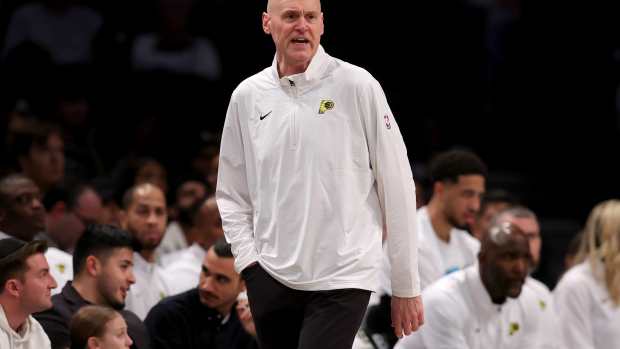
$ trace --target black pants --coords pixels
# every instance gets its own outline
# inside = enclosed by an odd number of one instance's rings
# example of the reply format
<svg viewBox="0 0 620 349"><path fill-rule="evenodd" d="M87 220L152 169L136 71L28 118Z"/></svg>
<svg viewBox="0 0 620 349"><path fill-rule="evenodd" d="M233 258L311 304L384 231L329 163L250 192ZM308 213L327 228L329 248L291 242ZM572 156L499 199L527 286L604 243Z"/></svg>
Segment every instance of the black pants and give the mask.
<svg viewBox="0 0 620 349"><path fill-rule="evenodd" d="M356 334L363 318L370 296L370 291L358 289L343 289L323 291L303 291L295 290L285 286L273 278L257 264L243 270L242 275L246 283L247 291L252 314L257 332L260 349L351 349Z"/></svg>

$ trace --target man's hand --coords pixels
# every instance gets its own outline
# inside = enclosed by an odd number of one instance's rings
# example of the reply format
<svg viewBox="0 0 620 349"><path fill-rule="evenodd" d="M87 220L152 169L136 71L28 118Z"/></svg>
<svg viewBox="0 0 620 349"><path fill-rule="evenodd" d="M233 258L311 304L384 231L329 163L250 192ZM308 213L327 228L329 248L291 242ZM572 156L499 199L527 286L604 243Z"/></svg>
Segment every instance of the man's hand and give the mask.
<svg viewBox="0 0 620 349"><path fill-rule="evenodd" d="M403 298L392 296L391 305L391 311L392 325L395 335L400 339L403 335L403 331L405 335L409 335L423 325L424 321L424 314L421 296L410 298Z"/></svg>
<svg viewBox="0 0 620 349"><path fill-rule="evenodd" d="M240 321L243 327L247 333L256 338L256 330L249 304L247 299L242 299L238 301L236 308Z"/></svg>

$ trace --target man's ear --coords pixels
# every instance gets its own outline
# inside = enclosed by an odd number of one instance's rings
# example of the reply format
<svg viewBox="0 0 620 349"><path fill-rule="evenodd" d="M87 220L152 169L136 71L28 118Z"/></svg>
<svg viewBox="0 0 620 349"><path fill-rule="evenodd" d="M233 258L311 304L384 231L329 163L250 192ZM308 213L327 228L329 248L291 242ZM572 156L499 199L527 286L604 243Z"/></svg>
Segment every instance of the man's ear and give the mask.
<svg viewBox="0 0 620 349"><path fill-rule="evenodd" d="M239 292L243 292L246 291L246 285L244 280L240 276L239 288Z"/></svg>
<svg viewBox="0 0 620 349"><path fill-rule="evenodd" d="M100 261L96 256L90 255L89 255L86 259L85 269L89 275L94 276L98 275L102 266Z"/></svg>
<svg viewBox="0 0 620 349"><path fill-rule="evenodd" d="M433 185L433 195L442 195L445 189L445 185L444 182L440 181L436 181Z"/></svg>
<svg viewBox="0 0 620 349"><path fill-rule="evenodd" d="M126 211L124 210L119 210L118 213L119 221L122 229L127 230L127 223L128 215Z"/></svg>
<svg viewBox="0 0 620 349"><path fill-rule="evenodd" d="M267 34L271 34L270 29L270 23L271 19L269 14L267 12L263 12L262 17L262 23L263 31Z"/></svg>
<svg viewBox="0 0 620 349"><path fill-rule="evenodd" d="M4 287L5 292L8 292L11 296L18 297L22 288L21 283L18 279L14 278L10 278L12 279L7 280L4 286Z"/></svg>
<svg viewBox="0 0 620 349"><path fill-rule="evenodd" d="M93 336L92 336L88 338L87 343L87 348L90 348L97 349L101 348L100 342L98 338Z"/></svg>

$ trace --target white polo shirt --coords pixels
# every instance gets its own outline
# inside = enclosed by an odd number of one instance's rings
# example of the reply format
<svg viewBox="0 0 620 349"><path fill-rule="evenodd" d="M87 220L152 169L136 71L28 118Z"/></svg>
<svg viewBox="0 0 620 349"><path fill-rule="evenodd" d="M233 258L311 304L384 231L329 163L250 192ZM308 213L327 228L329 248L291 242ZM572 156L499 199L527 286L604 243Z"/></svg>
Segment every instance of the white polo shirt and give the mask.
<svg viewBox="0 0 620 349"><path fill-rule="evenodd" d="M517 299L508 298L504 304L498 305L493 303L480 278L479 266L476 264L463 270L448 275L424 290L422 295L425 313L425 324L416 332L400 340L394 349L425 349L481 349L496 348L507 349L542 348L539 342L540 332L539 322L542 312L540 305L535 301L536 297L527 293L532 291L525 286Z"/></svg>
<svg viewBox="0 0 620 349"><path fill-rule="evenodd" d="M596 271L601 274L595 274L591 263L587 261L572 267L561 279L553 292L556 307L560 322L561 331L566 343L566 348L575 349L610 349L620 348L620 307L614 305L603 281L596 276L599 275L604 276L604 265L600 262L595 265Z"/></svg>
<svg viewBox="0 0 620 349"><path fill-rule="evenodd" d="M194 243L187 249L173 253L167 256L174 256L173 260L165 267L164 271L165 273L171 281L170 288L171 295L181 293L198 286L200 274L202 269L203 262L206 252L200 245Z"/></svg>
<svg viewBox="0 0 620 349"><path fill-rule="evenodd" d="M158 264L148 262L138 253L134 251L133 260L134 265L133 268L136 281L130 288L125 301L125 309L134 312L143 321L151 308L164 298L171 295L170 286L171 281L167 278L162 268Z"/></svg>

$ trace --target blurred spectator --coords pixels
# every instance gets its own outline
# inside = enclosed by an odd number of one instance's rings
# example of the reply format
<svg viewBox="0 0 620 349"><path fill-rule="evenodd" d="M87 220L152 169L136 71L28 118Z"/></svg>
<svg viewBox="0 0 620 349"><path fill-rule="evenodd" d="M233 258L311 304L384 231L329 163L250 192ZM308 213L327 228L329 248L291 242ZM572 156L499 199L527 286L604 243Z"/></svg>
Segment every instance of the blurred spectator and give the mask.
<svg viewBox="0 0 620 349"><path fill-rule="evenodd" d="M13 174L0 179L0 239L12 237L28 242L32 241L35 235L45 231L45 211L41 201L41 193L32 180L20 174ZM72 258L68 253L50 246L45 252L45 256L50 267L50 272L59 286L53 290L52 294L59 293L66 282L73 278Z"/></svg>
<svg viewBox="0 0 620 349"><path fill-rule="evenodd" d="M188 243L188 235L191 228L194 224L194 218L198 209L199 211L206 196L206 186L201 182L193 180L189 180L182 183L180 187L177 189L177 193L175 205L169 211L169 218L174 213L175 220L170 222L167 227L163 239L156 252L157 256L156 259L164 255L187 248L192 243Z"/></svg>
<svg viewBox="0 0 620 349"><path fill-rule="evenodd" d="M173 295L191 289L194 285L200 274L200 263L209 248L220 238L224 236L221 219L215 198L211 196L201 204L194 218L194 223L187 236L188 240L191 244L189 248L166 255L162 256L161 262L165 267L166 275L174 275L174 282L171 286Z"/></svg>
<svg viewBox="0 0 620 349"><path fill-rule="evenodd" d="M7 55L10 51L21 43L27 41L33 42L49 52L54 62L59 65L70 64L83 64L91 62L91 44L102 24L102 18L94 10L82 5L76 0L43 0L25 4L16 10L10 20L3 52L3 56Z"/></svg>
<svg viewBox="0 0 620 349"><path fill-rule="evenodd" d="M188 25L194 0L158 0L160 24L158 32L138 35L135 40L132 51L132 62L134 69L145 71L163 71L181 74L196 75L211 80L218 80L221 76L221 66L218 49L207 39L194 36L190 31Z"/></svg>
<svg viewBox="0 0 620 349"><path fill-rule="evenodd" d="M516 198L510 193L502 189L494 189L486 192L482 198L480 205L480 209L475 216L474 222L471 226L470 229L473 236L480 240L482 236L489 228L491 224L491 221L496 214L516 204L517 202Z"/></svg>
<svg viewBox="0 0 620 349"><path fill-rule="evenodd" d="M45 193L54 186L59 184L65 178L65 172L64 143L60 129L51 124L41 122L31 118L28 118L12 125L14 127L9 132L7 143L13 164L18 169L25 175L33 180L41 191Z"/></svg>
<svg viewBox="0 0 620 349"><path fill-rule="evenodd" d="M161 189L150 183L142 183L134 186L126 192L123 201L123 210L121 214L121 226L130 233L139 245L138 250L134 252L133 258L135 278L135 283L128 293L126 301L126 308L136 314L140 319L144 319L150 309L162 299L171 294L169 290L170 286L164 275L162 268L155 263L155 251L162 239L167 221L167 214L165 197Z"/></svg>
<svg viewBox="0 0 620 349"><path fill-rule="evenodd" d="M56 246L64 251L71 253L75 247L75 245L88 224L98 223L102 223L103 213L103 207L101 198L97 192L89 185L78 185L70 189L63 187L57 187L48 193L44 201L47 211L46 219L47 225L46 235Z"/></svg>

